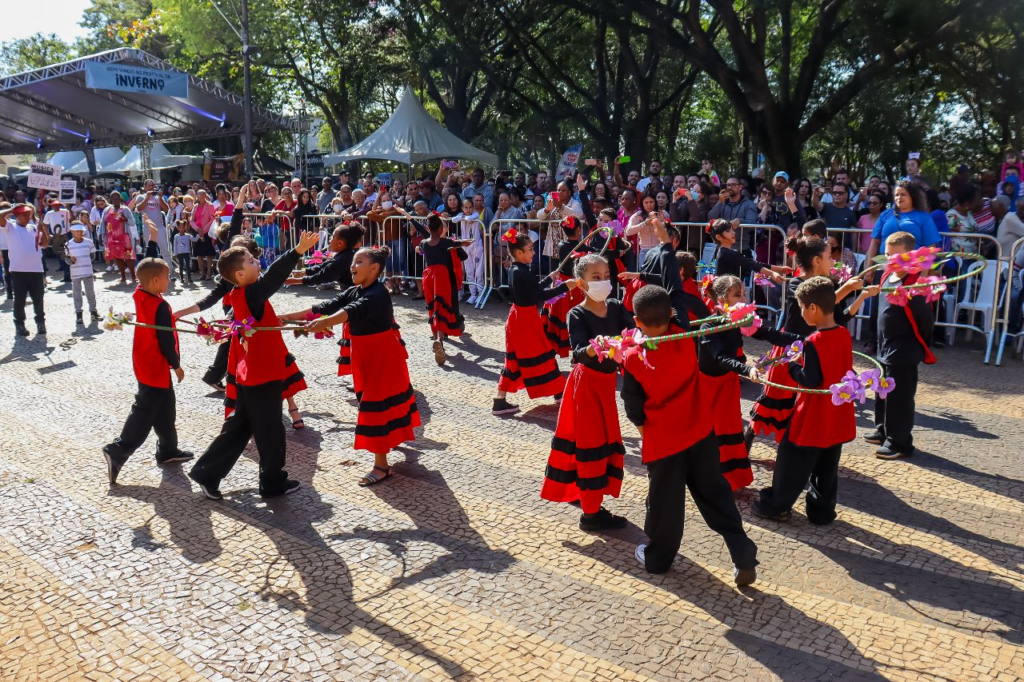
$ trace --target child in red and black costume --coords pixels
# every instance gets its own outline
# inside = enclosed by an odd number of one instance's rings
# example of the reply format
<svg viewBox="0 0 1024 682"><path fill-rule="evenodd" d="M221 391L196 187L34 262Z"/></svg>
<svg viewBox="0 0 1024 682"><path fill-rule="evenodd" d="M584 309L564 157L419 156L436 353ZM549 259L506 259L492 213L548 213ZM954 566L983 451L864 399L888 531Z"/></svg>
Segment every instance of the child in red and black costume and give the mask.
<svg viewBox="0 0 1024 682"><path fill-rule="evenodd" d="M542 499L558 502L580 502L582 513L578 526L586 532L624 528L627 524L626 519L612 514L602 506L603 496L618 497L621 488L625 450L622 441L615 398L618 363L612 359L599 360L590 340L603 336L615 336L634 326L631 317L619 301L608 298L612 288L610 269L605 259L595 254L587 254L575 262L576 284L586 295L585 301L569 311L567 322L573 353L573 368L569 375L560 407L541 494Z"/></svg>
<svg viewBox="0 0 1024 682"><path fill-rule="evenodd" d="M604 207L596 217L598 224L605 229L598 232L591 237L590 244L594 252L602 252L608 263L613 285L613 294L620 285L619 275L627 271L623 259L632 251L632 245L624 236L623 228L617 219L615 209Z"/></svg>
<svg viewBox="0 0 1024 682"><path fill-rule="evenodd" d="M830 524L836 517L839 460L843 444L852 441L856 435L855 410L852 403L833 404L831 394L798 393L793 411L778 448L772 486L761 491L759 500L752 505L752 513L759 517L777 520L789 520L792 506L807 486L806 512L809 522L818 525ZM804 339L802 364L791 362L784 366L797 385L813 389L828 389L832 384L840 383L853 366L852 341L849 331L835 320L835 291L832 281L826 277L816 276L803 281L795 292L805 323L816 330ZM791 342L803 338L797 335L788 335Z"/></svg>
<svg viewBox="0 0 1024 682"><path fill-rule="evenodd" d="M897 459L911 456L915 450L912 433L915 419L915 401L920 363L933 364L937 361L929 348L934 330L934 312L923 296L918 295L910 298L906 306L893 305L885 296L880 296L878 302L878 359L884 365L884 374L895 381L894 389L883 399L875 399L875 432L864 437L867 442L881 446L875 451L878 459ZM886 239L885 256L890 256L911 251L916 248L916 240L910 232L895 232ZM901 276L894 273L880 285L891 288L901 282L907 285L916 283L920 275ZM878 295L880 287L876 286L862 292L861 299Z"/></svg>
<svg viewBox="0 0 1024 682"><path fill-rule="evenodd" d="M182 317L209 309L222 300L229 292L235 288L233 284L218 275L215 279L215 287L205 296L195 304L186 308L174 311L173 315L176 320ZM213 364L209 366L202 380L213 389L221 392L225 391L224 379L228 371L228 361L230 344L224 343L218 346ZM239 235L231 239L230 246L241 246L250 252L257 260L261 254L261 249L255 241L250 237ZM223 313L229 317L232 311L229 305L223 304Z"/></svg>
<svg viewBox="0 0 1024 682"><path fill-rule="evenodd" d="M387 459L388 452L401 443L415 440L414 428L420 426L421 422L407 366L407 353L395 322L391 295L380 279L391 252L387 247L361 248L356 254L351 267L354 285L331 300L318 304L310 309L286 315L284 319L304 319L308 312L325 316L307 323L309 332L322 331L342 322L348 325L352 343L353 382L359 403L354 449L371 451L375 460L373 470L360 480L359 485L364 487L376 485L393 475Z"/></svg>
<svg viewBox="0 0 1024 682"><path fill-rule="evenodd" d="M557 355L564 358L569 356L571 348L567 326L567 317L570 310L584 301L584 294L578 289L571 289L567 293L559 295L551 302L546 302L540 313L546 335ZM574 280L575 259L594 250L590 245L580 241L580 230L584 227L581 222L571 215L563 221L561 226L566 237L557 244L557 256L560 266L556 276L559 282Z"/></svg>
<svg viewBox="0 0 1024 682"><path fill-rule="evenodd" d="M465 327L465 321L460 311L459 294L463 285L462 255L466 253L461 249L472 244L473 240L455 241L446 236L447 228L440 216L435 213L428 216L427 225L430 237L416 247L424 258L423 287L433 341L433 351L437 365L444 365L446 358L443 342L446 337L460 337Z"/></svg>
<svg viewBox="0 0 1024 682"><path fill-rule="evenodd" d="M722 473L734 491L751 484L754 480L743 434L744 422L741 404L740 376L758 382L762 379L757 369L748 364L743 348L743 334L738 328L702 337L698 345L699 366L701 373L701 396L709 403L712 423L717 443ZM747 301L744 285L739 278L731 275L715 277L711 290L719 305L735 306ZM751 336L782 346L787 345L787 335L760 326ZM714 325L709 323L701 327L706 329Z"/></svg>
<svg viewBox="0 0 1024 682"><path fill-rule="evenodd" d="M509 282L513 303L505 326L506 346L504 366L499 379L497 395L493 403L492 414L501 415L516 413L520 408L507 402L507 393L525 389L530 398L553 396L559 401L566 381L557 364L555 353L545 335L537 306L542 302L576 288L576 280L567 280L547 290L529 268L534 256L534 245L529 236L510 230L501 237L508 246L513 263L509 270Z"/></svg>
<svg viewBox="0 0 1024 682"><path fill-rule="evenodd" d="M157 329L136 326L134 330L133 349L133 367L138 383L138 389L134 403L120 435L113 443L104 446L103 452L107 465L109 484L115 484L119 472L133 452L143 444L152 429L158 437L156 459L158 464L192 460L192 453L180 450L175 426L176 402L170 375L172 370L180 383L184 377L184 372L180 366L178 339L170 307L163 297L170 283L170 270L164 259L146 258L137 265L136 274L140 283L133 295L137 323L169 328Z"/></svg>
<svg viewBox="0 0 1024 682"><path fill-rule="evenodd" d="M836 305L843 301L854 292L863 288L863 281L855 277L840 285L833 280L831 272L834 264L828 242L817 237L790 237L786 243L786 249L793 253L801 274L786 281L786 299L783 312L782 331L804 338L815 332L813 327L804 320L795 294L798 286L811 277L824 277L833 282ZM767 385L754 404L751 419L745 435L745 441L748 453L755 434L774 437L776 443L780 442L795 404L796 397L795 392ZM773 383L789 386L796 386L785 364L775 364L769 368L765 378ZM838 325L845 326L853 316L837 306L834 319ZM783 347L777 345L772 352L772 358L783 352Z"/></svg>
<svg viewBox="0 0 1024 682"><path fill-rule="evenodd" d="M723 536L734 564L734 578L737 585L750 585L756 578L756 546L746 535L728 484L722 475L708 404L698 394L699 375L696 350L692 338L662 343L642 355L639 348L631 348L624 357L622 394L627 418L640 429L642 440L642 460L648 469L649 483L645 529L650 543L637 546L636 557L651 574L669 571L681 543L684 528L685 490L689 491L709 527ZM684 331L674 318L668 291L655 285L649 285L638 291L634 299L635 323L646 336L655 337Z"/></svg>
<svg viewBox="0 0 1024 682"><path fill-rule="evenodd" d="M699 319L710 317L711 313L707 303L702 296L697 280L697 261L694 255L687 251L676 251L676 262L678 267L686 302L686 312L689 322L694 322Z"/></svg>
<svg viewBox="0 0 1024 682"><path fill-rule="evenodd" d="M231 470L251 438L255 441L260 460L259 491L261 496L270 497L292 492L300 486L299 482L288 478L284 467L286 446L284 428L280 419L282 399L292 389L305 386L305 382L285 344L280 331L258 330L249 337L235 337L230 340L229 371L233 371L237 394L235 408L226 419L219 434L192 468L188 476L198 484L205 495L212 499L221 499L220 482ZM217 264L220 276L236 286L223 300L231 306L234 320L240 322L252 317L256 328L281 326L281 322L269 300L283 285L303 254L319 242L319 233L303 231L295 248L283 255L261 277L259 260L243 247L231 247L222 253Z"/></svg>

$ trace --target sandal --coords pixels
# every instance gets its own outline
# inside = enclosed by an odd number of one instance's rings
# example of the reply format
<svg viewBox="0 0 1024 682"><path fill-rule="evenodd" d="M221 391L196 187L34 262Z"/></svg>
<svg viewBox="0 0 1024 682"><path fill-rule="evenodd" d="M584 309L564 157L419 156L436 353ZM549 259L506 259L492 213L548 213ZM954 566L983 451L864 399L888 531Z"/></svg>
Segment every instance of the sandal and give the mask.
<svg viewBox="0 0 1024 682"><path fill-rule="evenodd" d="M386 480L392 476L392 471L390 467L386 468L386 469L374 466L370 473L364 475L358 484L361 487L371 487L380 483ZM376 471L380 471L385 472L385 475L381 477L375 474Z"/></svg>
<svg viewBox="0 0 1024 682"><path fill-rule="evenodd" d="M442 341L438 340L433 342L433 352L436 363L440 366L444 365L446 360L446 356Z"/></svg>
<svg viewBox="0 0 1024 682"><path fill-rule="evenodd" d="M304 428L304 422L301 416L297 419L294 418L294 415L300 412L298 408L293 408L288 411L290 416L292 416L292 425L294 430L299 430Z"/></svg>

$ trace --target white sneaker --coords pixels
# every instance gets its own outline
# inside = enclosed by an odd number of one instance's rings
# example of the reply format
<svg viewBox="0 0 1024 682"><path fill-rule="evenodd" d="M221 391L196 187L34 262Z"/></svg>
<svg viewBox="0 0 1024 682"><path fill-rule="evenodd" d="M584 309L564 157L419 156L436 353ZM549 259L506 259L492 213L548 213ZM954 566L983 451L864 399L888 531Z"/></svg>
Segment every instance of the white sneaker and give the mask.
<svg viewBox="0 0 1024 682"><path fill-rule="evenodd" d="M111 273L115 271L115 266L111 265L107 267L106 272Z"/></svg>
<svg viewBox="0 0 1024 682"><path fill-rule="evenodd" d="M635 557L640 564L646 568L645 555L647 544L641 544L637 546L634 555Z"/></svg>
<svg viewBox="0 0 1024 682"><path fill-rule="evenodd" d="M467 304L471 306L474 305L477 301L477 299L475 295L470 295L470 296L467 301Z"/></svg>

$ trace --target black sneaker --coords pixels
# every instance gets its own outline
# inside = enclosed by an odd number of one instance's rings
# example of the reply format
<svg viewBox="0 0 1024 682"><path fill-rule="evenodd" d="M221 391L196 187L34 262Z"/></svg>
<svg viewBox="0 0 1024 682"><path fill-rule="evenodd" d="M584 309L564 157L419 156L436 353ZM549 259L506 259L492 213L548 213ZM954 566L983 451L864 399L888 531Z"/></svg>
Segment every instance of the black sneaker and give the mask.
<svg viewBox="0 0 1024 682"><path fill-rule="evenodd" d="M83 317L83 313L81 312L76 312L76 324L79 325L84 325Z"/></svg>
<svg viewBox="0 0 1024 682"><path fill-rule="evenodd" d="M791 511L787 510L782 512L774 513L770 512L760 501L755 501L751 507L751 512L756 516L760 518L777 521L788 521L791 517Z"/></svg>
<svg viewBox="0 0 1024 682"><path fill-rule="evenodd" d="M606 509L602 507L596 514L589 516L585 514L581 515L579 523L579 529L589 532L620 529L628 526L628 522L626 518L614 515Z"/></svg>
<svg viewBox="0 0 1024 682"><path fill-rule="evenodd" d="M891 445L884 445L876 450L876 459L892 460L910 457L912 454L912 450L905 450L899 449Z"/></svg>
<svg viewBox="0 0 1024 682"><path fill-rule="evenodd" d="M27 328L22 324L16 324L16 335L26 337L30 334Z"/></svg>
<svg viewBox="0 0 1024 682"><path fill-rule="evenodd" d="M97 310L91 310L90 313L92 321L98 322L102 320L102 318L100 314Z"/></svg>
<svg viewBox="0 0 1024 682"><path fill-rule="evenodd" d="M128 459L128 455L124 453L123 449L116 444L107 444L102 450L107 464L108 480L111 485L116 484L116 480L119 473Z"/></svg>
<svg viewBox="0 0 1024 682"><path fill-rule="evenodd" d="M748 455L751 451L753 442L755 438L755 433L753 429L749 426L747 426L744 431L744 443L745 449Z"/></svg>
<svg viewBox="0 0 1024 682"><path fill-rule="evenodd" d="M260 489L259 496L266 498L290 494L300 488L301 484L299 481L288 479L279 486L271 489Z"/></svg>
<svg viewBox="0 0 1024 682"><path fill-rule="evenodd" d="M187 451L179 450L174 454L164 457L158 454L156 458L158 465L192 460L194 457L193 453Z"/></svg>
<svg viewBox="0 0 1024 682"><path fill-rule="evenodd" d="M733 575L735 584L739 587L749 586L755 582L757 577L756 568L753 567L745 569L734 567Z"/></svg>
<svg viewBox="0 0 1024 682"><path fill-rule="evenodd" d="M40 322L41 323L37 323L37 334L40 335L46 335L47 331L44 323Z"/></svg>
<svg viewBox="0 0 1024 682"><path fill-rule="evenodd" d="M205 383L216 391L221 392L225 392L226 388L223 381L216 381L216 382L204 380L204 384Z"/></svg>
<svg viewBox="0 0 1024 682"><path fill-rule="evenodd" d="M515 413L519 411L519 407L510 403L504 398L497 398L493 400L492 413L494 415L503 415Z"/></svg>
<svg viewBox="0 0 1024 682"><path fill-rule="evenodd" d="M553 399L555 403L559 403L562 401L563 397L563 393L561 392L559 393L553 397Z"/></svg>
<svg viewBox="0 0 1024 682"><path fill-rule="evenodd" d="M864 441L868 443L878 445L882 445L885 441L885 435L881 431L876 429L873 433L868 434L863 437Z"/></svg>

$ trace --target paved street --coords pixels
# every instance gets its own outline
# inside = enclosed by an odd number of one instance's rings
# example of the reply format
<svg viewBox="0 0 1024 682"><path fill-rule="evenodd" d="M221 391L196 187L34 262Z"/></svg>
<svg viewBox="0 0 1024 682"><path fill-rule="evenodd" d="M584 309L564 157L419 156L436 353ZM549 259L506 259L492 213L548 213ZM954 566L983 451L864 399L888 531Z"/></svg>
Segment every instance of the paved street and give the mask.
<svg viewBox="0 0 1024 682"><path fill-rule="evenodd" d="M127 463L115 488L109 488L100 447L117 435L132 401L131 331L101 332L96 324L75 330L69 287L53 285L47 294L49 337L14 339L8 302L0 310L0 680L417 680L421 679L760 680L778 679L1019 680L1024 674L1024 364L1009 357L1001 368L983 366L978 343L938 350L939 364L922 370L917 433L920 455L905 461L881 462L861 440L843 449L839 519L829 527L809 526L800 505L788 525L752 518L750 489L737 497L749 533L760 548L759 580L753 588L735 590L726 549L688 502L685 543L671 573L649 577L632 557L642 532L646 483L635 430L621 416L628 452L622 498L607 505L630 520L631 527L604 537L577 530L578 509L538 498L557 406L516 396L524 411L520 419L493 418L489 409L502 359L504 305L469 313L469 334L453 344L450 364L440 369L433 362L424 312L405 296L397 304L424 427L397 458L395 479L366 490L354 485L373 459L352 449L355 395L339 387L334 341L288 339L311 388L297 396L308 428L288 434L288 472L305 486L291 497L264 502L256 493L257 467L252 448L222 485L224 502L204 500L179 466L156 467L153 438ZM177 387L179 435L184 448L200 453L221 428L222 402L199 379L215 350L192 335L181 335L185 382ZM130 291L108 277L98 288L101 309L131 310ZM329 293L290 289L273 299L278 312L298 309ZM755 443L755 489L769 483L775 448ZM201 297L197 288L171 290L174 309ZM872 403L858 409L863 428Z"/></svg>

